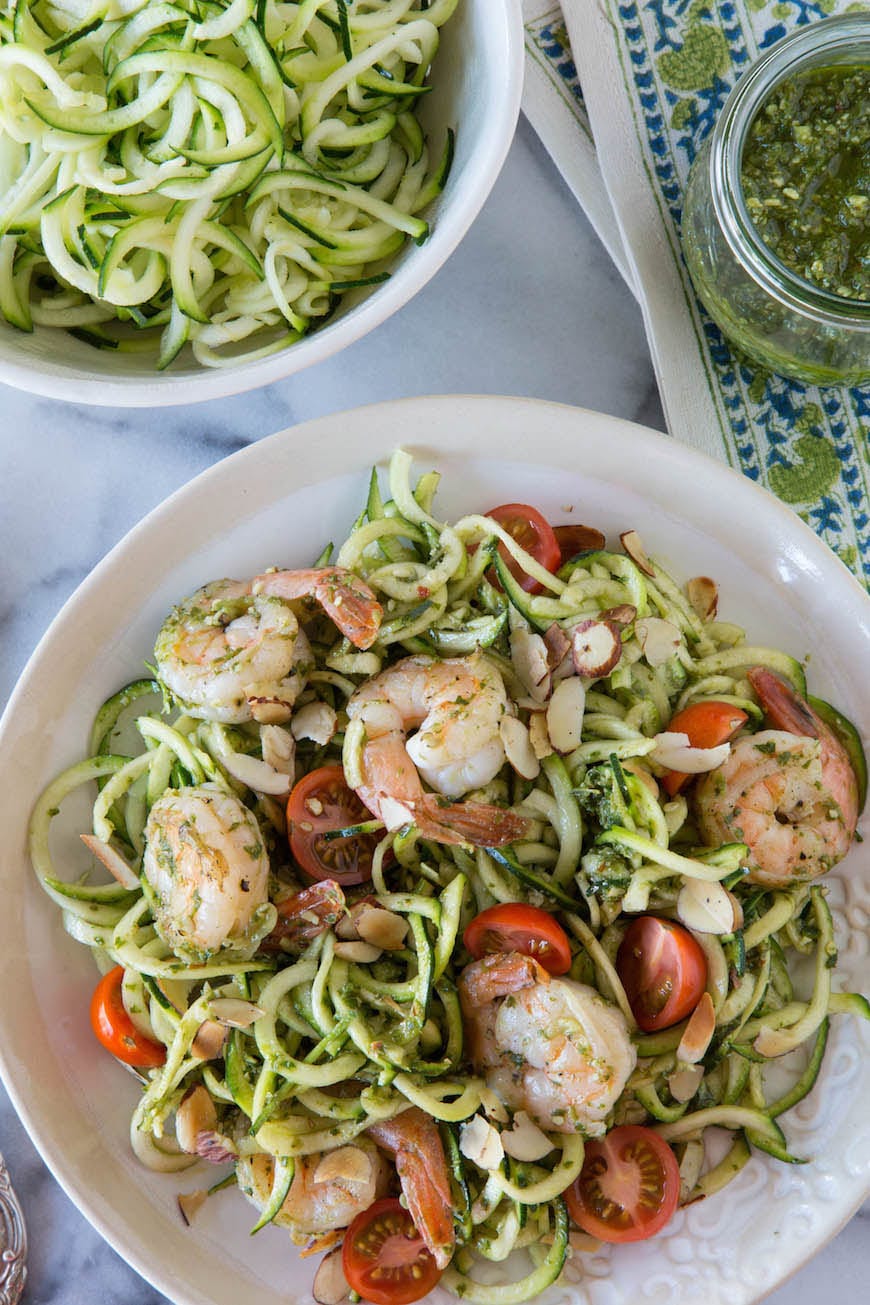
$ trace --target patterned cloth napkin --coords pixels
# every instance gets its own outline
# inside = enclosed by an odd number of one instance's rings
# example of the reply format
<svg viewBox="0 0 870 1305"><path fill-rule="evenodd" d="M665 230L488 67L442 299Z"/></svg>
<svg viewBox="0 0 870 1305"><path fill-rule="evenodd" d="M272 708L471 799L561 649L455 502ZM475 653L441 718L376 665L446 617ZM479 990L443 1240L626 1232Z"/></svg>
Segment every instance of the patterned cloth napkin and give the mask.
<svg viewBox="0 0 870 1305"><path fill-rule="evenodd" d="M794 27L856 6L853 0L561 0L524 0L526 35L525 110L641 304L669 428L675 438L718 457L769 488L797 511L867 586L870 581L870 386L817 388L777 376L738 357L699 306L681 258L679 240L682 194L688 169L737 77L762 51Z"/></svg>

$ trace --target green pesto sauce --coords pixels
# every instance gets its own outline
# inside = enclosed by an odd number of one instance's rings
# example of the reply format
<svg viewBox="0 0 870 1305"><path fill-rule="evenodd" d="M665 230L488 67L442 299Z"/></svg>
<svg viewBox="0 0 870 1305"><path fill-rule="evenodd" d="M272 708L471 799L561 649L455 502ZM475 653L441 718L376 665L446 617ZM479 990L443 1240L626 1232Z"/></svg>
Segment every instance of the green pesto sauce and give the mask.
<svg viewBox="0 0 870 1305"><path fill-rule="evenodd" d="M761 107L749 130L744 148L741 177L747 209L763 241L786 266L820 288L848 299L870 301L870 67L828 67L783 81Z"/></svg>

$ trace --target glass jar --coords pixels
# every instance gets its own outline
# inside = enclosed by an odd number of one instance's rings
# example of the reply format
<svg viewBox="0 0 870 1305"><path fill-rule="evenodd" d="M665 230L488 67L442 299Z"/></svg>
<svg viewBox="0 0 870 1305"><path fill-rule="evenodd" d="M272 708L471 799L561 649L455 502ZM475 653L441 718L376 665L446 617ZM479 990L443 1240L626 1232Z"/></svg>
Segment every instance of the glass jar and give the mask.
<svg viewBox="0 0 870 1305"><path fill-rule="evenodd" d="M726 101L716 125L694 161L688 178L683 211L683 252L698 297L725 335L752 359L780 373L817 384L858 383L870 380L870 302L849 299L819 288L786 266L761 239L748 213L741 182L743 148L747 133L760 107L779 83L798 74L841 65L870 67L870 13L855 12L802 27L774 46L744 74Z"/></svg>

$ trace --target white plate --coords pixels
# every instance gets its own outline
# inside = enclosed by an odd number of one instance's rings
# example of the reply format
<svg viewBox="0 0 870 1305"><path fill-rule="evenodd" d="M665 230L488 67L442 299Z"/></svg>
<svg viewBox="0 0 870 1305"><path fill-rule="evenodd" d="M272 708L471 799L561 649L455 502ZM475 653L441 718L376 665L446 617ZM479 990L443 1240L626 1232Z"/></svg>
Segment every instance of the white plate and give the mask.
<svg viewBox="0 0 870 1305"><path fill-rule="evenodd" d="M744 623L754 638L811 658L811 688L847 712L866 736L870 731L870 699L861 691L870 659L870 601L840 563L790 511L747 480L653 432L602 415L526 400L444 397L403 401L321 419L264 440L210 469L156 510L111 553L69 601L39 645L9 705L0 730L0 820L6 851L0 937L0 982L6 997L0 1016L0 1058L9 1093L47 1163L76 1203L113 1246L160 1291L183 1305L276 1305L309 1300L312 1266L298 1261L283 1232L269 1228L250 1240L251 1210L235 1191L221 1194L184 1230L173 1197L209 1179L151 1175L134 1162L127 1143L128 1119L139 1089L92 1041L86 1012L95 977L89 955L63 933L57 912L34 882L24 851L28 810L45 781L82 754L93 713L107 693L140 674L161 620L173 601L217 575L252 575L268 564L309 565L327 539L341 540L365 497L368 468L400 443L445 474L437 509L447 516L516 499L531 502L557 521L567 516L602 527L612 539L632 526L681 579L702 572L720 581L720 613ZM818 1088L783 1121L793 1149L814 1163L792 1168L757 1155L724 1194L679 1213L664 1235L651 1242L587 1258L588 1286L554 1291L549 1299L608 1305L621 1300L667 1300L677 1305L745 1305L774 1287L836 1233L870 1187L870 1041L867 1026L842 1017L835 1025ZM870 857L858 844L831 882L841 945L838 975L844 987L870 986L866 925L870 909ZM68 872L77 870L76 841L70 830Z"/></svg>

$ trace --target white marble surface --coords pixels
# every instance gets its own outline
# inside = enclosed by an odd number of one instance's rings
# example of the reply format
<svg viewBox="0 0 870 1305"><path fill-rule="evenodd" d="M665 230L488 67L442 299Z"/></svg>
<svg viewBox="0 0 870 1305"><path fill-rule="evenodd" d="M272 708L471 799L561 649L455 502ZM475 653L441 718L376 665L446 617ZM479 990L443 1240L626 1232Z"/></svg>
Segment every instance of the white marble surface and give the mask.
<svg viewBox="0 0 870 1305"><path fill-rule="evenodd" d="M532 132L523 122L495 192L457 254L416 299L372 336L306 373L262 391L219 402L167 410L117 413L42 400L0 386L0 703L4 703L27 658L56 611L93 566L141 516L204 467L260 437L303 419L373 401L422 393L485 392L536 396L598 409L664 428L638 308ZM57 1186L26 1136L0 1086L0 1144L26 1212L31 1242L29 1282L25 1299L36 1305L154 1305L162 1299L103 1243ZM769 1299L776 1305L812 1305L832 1295L840 1305L858 1305L868 1299L868 1207L829 1247Z"/></svg>

